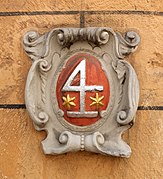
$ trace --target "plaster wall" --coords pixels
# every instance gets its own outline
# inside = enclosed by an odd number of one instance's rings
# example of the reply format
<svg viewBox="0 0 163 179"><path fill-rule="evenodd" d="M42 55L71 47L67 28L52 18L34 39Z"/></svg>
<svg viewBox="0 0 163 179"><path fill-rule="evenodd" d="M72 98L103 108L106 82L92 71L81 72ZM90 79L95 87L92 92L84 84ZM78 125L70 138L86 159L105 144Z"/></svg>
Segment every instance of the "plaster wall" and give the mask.
<svg viewBox="0 0 163 179"><path fill-rule="evenodd" d="M100 179L159 179L163 178L163 79L163 0L105 0L101 1L95 0L34 0L1 0L0 5L0 89L0 179ZM108 26L123 33L128 30L134 30L138 32L141 37L141 42L136 53L130 55L127 60L132 64L138 76L141 92L140 97L139 110L137 111L136 122L132 129L127 132L124 136L125 141L131 146L133 153L129 159L102 156L98 154L83 152L72 153L56 156L52 156L44 155L39 142L44 139L46 134L42 132L35 131L32 123L24 106L24 88L27 75L31 62L23 50L22 45L22 37L28 30L36 30L40 33L46 32L53 28L60 27L89 27L93 26Z"/></svg>

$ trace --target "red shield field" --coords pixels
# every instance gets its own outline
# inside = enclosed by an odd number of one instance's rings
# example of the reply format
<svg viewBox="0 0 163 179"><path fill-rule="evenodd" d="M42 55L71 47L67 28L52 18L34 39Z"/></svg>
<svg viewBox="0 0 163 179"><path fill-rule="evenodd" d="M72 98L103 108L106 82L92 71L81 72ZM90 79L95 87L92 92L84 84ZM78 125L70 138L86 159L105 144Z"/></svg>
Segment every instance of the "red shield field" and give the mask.
<svg viewBox="0 0 163 179"><path fill-rule="evenodd" d="M99 120L100 120L100 112L106 109L108 105L110 96L110 92L109 83L105 73L100 63L96 57L87 53L78 53L71 57L67 62L60 74L57 82L57 86L56 91L59 108L64 111L64 119L71 124L79 126L87 126L92 124Z"/></svg>

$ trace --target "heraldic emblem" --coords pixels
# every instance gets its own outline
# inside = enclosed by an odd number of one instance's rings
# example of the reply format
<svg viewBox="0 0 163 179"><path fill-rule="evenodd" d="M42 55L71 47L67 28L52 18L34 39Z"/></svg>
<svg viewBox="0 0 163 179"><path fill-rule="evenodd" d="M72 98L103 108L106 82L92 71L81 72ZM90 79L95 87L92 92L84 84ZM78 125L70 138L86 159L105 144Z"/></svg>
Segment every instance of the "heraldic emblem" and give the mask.
<svg viewBox="0 0 163 179"><path fill-rule="evenodd" d="M59 154L76 151L83 150L109 155L124 157L129 157L131 153L130 147L121 139L121 135L133 125L134 121L134 117L138 106L139 94L139 86L137 77L133 68L124 58L131 53L135 51L141 39L136 32L130 31L123 36L119 33L114 31L110 28L93 28L60 28L54 29L47 33L40 35L34 31L27 32L24 36L23 41L23 45L26 52L32 60L32 65L29 71L26 84L25 95L25 100L27 109L34 124L36 130L40 131L43 130L47 131L47 138L42 143L43 150L45 154Z"/></svg>

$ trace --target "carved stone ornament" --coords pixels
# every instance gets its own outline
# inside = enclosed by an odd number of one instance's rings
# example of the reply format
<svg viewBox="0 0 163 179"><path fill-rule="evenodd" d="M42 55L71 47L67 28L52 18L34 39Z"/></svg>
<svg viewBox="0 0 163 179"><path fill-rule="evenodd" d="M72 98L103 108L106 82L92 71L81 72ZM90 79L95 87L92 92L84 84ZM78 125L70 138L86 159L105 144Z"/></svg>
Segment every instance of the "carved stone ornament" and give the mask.
<svg viewBox="0 0 163 179"><path fill-rule="evenodd" d="M23 45L26 52L33 62L28 74L25 92L25 100L27 109L37 131L45 130L47 133L47 137L42 143L43 150L45 154L60 154L82 150L108 155L124 157L129 157L131 153L130 147L121 139L121 135L127 130L132 127L134 121L134 117L137 110L139 97L139 86L137 77L133 68L128 62L123 60L124 57L135 51L140 41L138 34L132 31L128 32L123 36L119 33L114 31L110 28L60 28L54 29L43 35L39 35L37 32L31 31L25 34L23 40Z"/></svg>

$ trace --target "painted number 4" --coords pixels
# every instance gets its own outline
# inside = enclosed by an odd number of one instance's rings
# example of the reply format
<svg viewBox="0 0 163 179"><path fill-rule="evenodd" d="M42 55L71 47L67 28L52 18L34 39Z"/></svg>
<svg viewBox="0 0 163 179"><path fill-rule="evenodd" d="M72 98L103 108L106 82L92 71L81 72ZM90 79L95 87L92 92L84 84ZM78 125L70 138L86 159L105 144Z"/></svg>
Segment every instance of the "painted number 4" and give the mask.
<svg viewBox="0 0 163 179"><path fill-rule="evenodd" d="M86 59L83 59L78 65L69 77L62 89L62 91L67 92L69 91L74 92L80 92L80 111L67 111L67 115L70 117L86 117L90 118L97 117L98 115L98 111L85 111L85 97L86 91L94 91L92 90L99 91L103 91L103 86L95 86L97 85L90 86L86 86ZM80 85L78 86L71 86L72 82L78 73L80 73Z"/></svg>

